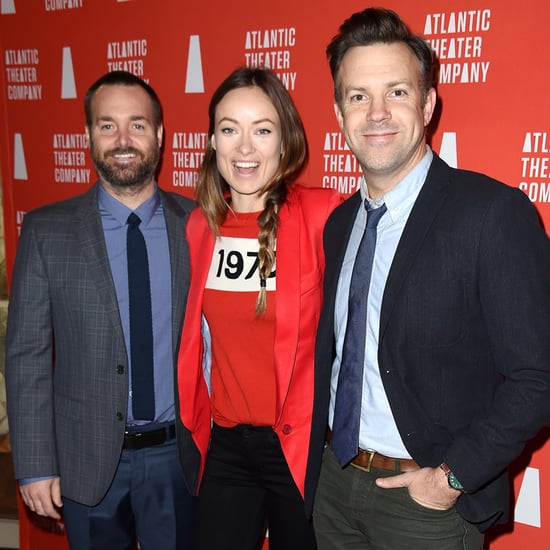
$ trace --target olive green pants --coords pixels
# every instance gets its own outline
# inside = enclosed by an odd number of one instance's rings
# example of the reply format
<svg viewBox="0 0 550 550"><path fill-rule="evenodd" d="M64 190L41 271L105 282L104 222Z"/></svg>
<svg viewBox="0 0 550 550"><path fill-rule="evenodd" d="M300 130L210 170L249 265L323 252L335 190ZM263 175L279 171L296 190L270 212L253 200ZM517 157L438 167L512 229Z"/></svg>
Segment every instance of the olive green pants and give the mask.
<svg viewBox="0 0 550 550"><path fill-rule="evenodd" d="M418 504L410 497L406 488L383 489L376 486L375 479L395 473L375 468L369 474L350 465L342 470L329 446L325 450L319 484L316 497L313 518L318 546L318 550L482 550L484 537L475 526L467 522L453 509L444 511L428 509Z"/></svg>

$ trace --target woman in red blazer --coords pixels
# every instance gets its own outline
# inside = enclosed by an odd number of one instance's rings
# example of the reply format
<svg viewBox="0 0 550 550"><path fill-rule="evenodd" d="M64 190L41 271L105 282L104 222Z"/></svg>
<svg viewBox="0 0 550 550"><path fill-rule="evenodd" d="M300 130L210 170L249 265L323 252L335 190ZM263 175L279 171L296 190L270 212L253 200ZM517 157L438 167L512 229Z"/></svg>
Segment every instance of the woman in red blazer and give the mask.
<svg viewBox="0 0 550 550"><path fill-rule="evenodd" d="M308 159L307 145L303 125L287 90L270 70L257 68L241 68L232 73L213 95L209 109L209 137L196 194L201 208L193 211L187 226L191 268L191 284L180 346L178 369L179 404L184 430L179 444L189 488L200 495L195 543L198 549L256 549L268 526L271 550L312 549L316 547L312 524L304 509L303 496L312 413L314 340L321 307L324 260L321 235L328 215L342 199L335 191L291 185Z"/></svg>

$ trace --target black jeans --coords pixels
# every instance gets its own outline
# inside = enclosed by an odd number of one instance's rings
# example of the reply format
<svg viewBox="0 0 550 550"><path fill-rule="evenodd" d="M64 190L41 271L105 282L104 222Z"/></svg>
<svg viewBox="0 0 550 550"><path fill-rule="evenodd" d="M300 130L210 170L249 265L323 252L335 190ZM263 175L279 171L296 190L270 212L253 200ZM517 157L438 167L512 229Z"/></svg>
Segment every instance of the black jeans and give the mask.
<svg viewBox="0 0 550 550"><path fill-rule="evenodd" d="M312 522L306 515L303 500L292 478L282 451L278 437L271 427L259 427L242 425L232 428L225 428L214 425L203 479L199 495L198 517L196 523L196 550L255 550L261 547L267 526L269 535L269 550L315 550L316 546Z"/></svg>

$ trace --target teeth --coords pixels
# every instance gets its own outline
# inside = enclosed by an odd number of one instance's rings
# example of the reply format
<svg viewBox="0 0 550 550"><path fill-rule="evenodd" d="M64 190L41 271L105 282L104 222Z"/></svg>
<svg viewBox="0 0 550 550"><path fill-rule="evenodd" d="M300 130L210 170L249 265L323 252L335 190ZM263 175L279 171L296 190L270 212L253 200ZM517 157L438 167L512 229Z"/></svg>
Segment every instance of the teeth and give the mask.
<svg viewBox="0 0 550 550"><path fill-rule="evenodd" d="M259 166L259 163L255 162L236 162L235 161L234 166L238 168L244 168L242 169L249 168L255 168Z"/></svg>

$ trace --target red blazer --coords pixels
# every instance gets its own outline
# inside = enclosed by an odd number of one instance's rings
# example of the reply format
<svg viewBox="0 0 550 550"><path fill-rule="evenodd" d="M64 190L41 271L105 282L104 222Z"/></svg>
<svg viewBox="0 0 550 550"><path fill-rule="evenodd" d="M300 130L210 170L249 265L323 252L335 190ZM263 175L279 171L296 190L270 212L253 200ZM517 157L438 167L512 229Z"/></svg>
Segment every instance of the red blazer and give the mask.
<svg viewBox="0 0 550 550"><path fill-rule="evenodd" d="M277 236L277 294L275 320L275 368L277 395L276 402L277 419L273 428L280 438L282 449L295 482L303 497L312 415L314 379L314 349L316 330L321 310L324 261L322 235L326 218L342 200L339 194L332 190L295 186L290 189L287 200L280 212L280 221ZM192 494L198 492L203 472L210 437L211 419L209 396L203 372L203 340L201 331L202 305L205 283L212 257L214 239L202 210L196 209L190 216L187 226L187 237L190 253L191 281L178 358L178 383L180 414L184 429L179 435L181 456L187 483Z"/></svg>

